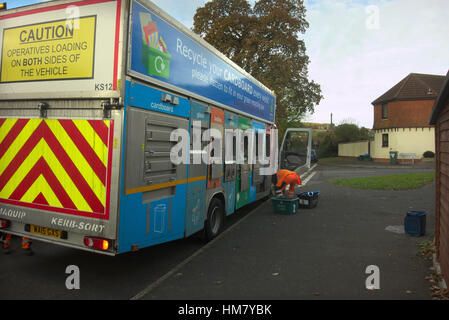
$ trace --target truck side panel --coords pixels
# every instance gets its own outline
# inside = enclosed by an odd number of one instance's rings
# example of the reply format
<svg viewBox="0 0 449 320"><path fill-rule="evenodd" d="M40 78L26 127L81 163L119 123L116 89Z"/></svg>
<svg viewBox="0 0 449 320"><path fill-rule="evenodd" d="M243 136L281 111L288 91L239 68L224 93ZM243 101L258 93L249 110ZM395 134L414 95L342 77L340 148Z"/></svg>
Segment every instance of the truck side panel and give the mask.
<svg viewBox="0 0 449 320"><path fill-rule="evenodd" d="M249 202L251 179L251 167L248 163L249 145L249 137L242 135L243 141L237 141L237 148L242 148L243 153L245 153L246 157L244 164L237 164L237 172L236 195L236 210L248 204ZM251 123L251 119L243 117L239 117L238 122L239 129L243 131L247 130L252 128Z"/></svg>
<svg viewBox="0 0 449 320"><path fill-rule="evenodd" d="M170 149L176 144L170 141L170 132L178 127L188 130L188 118L190 114L190 101L177 96L179 103L175 105L168 102L161 101L162 96L167 93L136 83L127 81L126 86L124 139L120 199L119 253L177 239L184 237L187 185L187 172L188 168L186 164L174 165L170 159Z"/></svg>
<svg viewBox="0 0 449 320"><path fill-rule="evenodd" d="M201 160L200 163L194 163L201 159L194 159L194 153L190 152L190 161L188 168L187 201L187 209L185 221L186 228L185 232L185 236L188 236L202 229L203 229L207 211L206 202L206 192L207 170L208 166ZM210 125L210 117L211 115L209 109L206 105L193 101L191 103L191 111L189 131L190 139L190 151L191 151L199 147L202 150L207 145L207 141L202 141L202 137L205 131L209 129ZM195 157L201 157L201 153L196 153ZM194 120L198 126L195 130L194 128ZM199 144L199 146L194 145L194 141Z"/></svg>
<svg viewBox="0 0 449 320"><path fill-rule="evenodd" d="M235 144L236 142L235 135L232 131L238 128L238 115L225 111L225 130L228 129L229 131L225 136L225 143L224 154L232 155L228 158L231 158L225 165L223 180L223 184L225 192L226 204L226 215L229 215L235 212L236 200L236 172L237 168L235 162L235 152L236 148Z"/></svg>
<svg viewBox="0 0 449 320"><path fill-rule="evenodd" d="M260 199L266 195L264 184L265 176L260 175L261 164L257 161L256 163L252 165L252 176L250 194L250 202L252 202ZM253 121L252 125L255 132L254 153L257 150L256 156L261 156L258 154L259 150L258 151L259 138L258 133L266 134L266 125L257 121Z"/></svg>

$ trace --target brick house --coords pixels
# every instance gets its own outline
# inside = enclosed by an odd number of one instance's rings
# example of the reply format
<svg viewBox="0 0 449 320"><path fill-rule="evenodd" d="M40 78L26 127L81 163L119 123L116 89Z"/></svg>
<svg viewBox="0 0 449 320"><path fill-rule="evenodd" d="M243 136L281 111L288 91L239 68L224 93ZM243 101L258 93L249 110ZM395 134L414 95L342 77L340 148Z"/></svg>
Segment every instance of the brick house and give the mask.
<svg viewBox="0 0 449 320"><path fill-rule="evenodd" d="M449 71L442 88L434 106L430 120L430 124L435 125L436 135L435 134L436 154L436 170L435 193L436 200L435 203L436 218L435 225L435 236L436 258L440 266L442 274L447 285L449 285Z"/></svg>
<svg viewBox="0 0 449 320"><path fill-rule="evenodd" d="M411 73L385 93L372 102L374 109L374 122L373 127L374 139L371 143L370 148L370 154L374 161L389 161L390 157L390 151L396 151L399 155L399 162L406 161L410 161L411 154L415 154L418 161L423 158L423 153L427 151L435 152L435 133L434 126L429 123L429 118L434 104L445 78L444 76L424 74Z"/></svg>

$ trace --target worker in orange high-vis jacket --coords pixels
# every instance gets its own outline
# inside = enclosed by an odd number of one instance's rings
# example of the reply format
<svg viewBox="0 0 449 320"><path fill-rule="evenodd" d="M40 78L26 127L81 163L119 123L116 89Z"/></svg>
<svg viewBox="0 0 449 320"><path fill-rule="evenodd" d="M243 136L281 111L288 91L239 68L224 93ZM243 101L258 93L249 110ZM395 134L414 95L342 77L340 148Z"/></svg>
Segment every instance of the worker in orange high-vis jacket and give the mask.
<svg viewBox="0 0 449 320"><path fill-rule="evenodd" d="M5 254L9 254L10 252L10 242L12 235L7 233L1 233L0 236L1 241L2 245L3 253Z"/></svg>
<svg viewBox="0 0 449 320"><path fill-rule="evenodd" d="M33 255L33 251L31 250L31 246L32 242L31 239L30 239L26 237L22 237L22 249L24 249L27 253L29 255Z"/></svg>
<svg viewBox="0 0 449 320"><path fill-rule="evenodd" d="M12 236L11 234L7 233L3 233L1 237L2 242L2 246L4 254L8 254L11 252L10 249L10 243ZM31 243L32 243L30 239L26 237L22 237L22 249L24 249L29 256L33 255L33 251L31 249Z"/></svg>
<svg viewBox="0 0 449 320"><path fill-rule="evenodd" d="M276 173L277 180L276 187L276 188L281 190L281 193L284 193L285 188L289 185L289 190L287 194L285 196L289 198L294 198L295 196L294 190L296 185L301 185L301 181L299 176L296 172L283 169Z"/></svg>

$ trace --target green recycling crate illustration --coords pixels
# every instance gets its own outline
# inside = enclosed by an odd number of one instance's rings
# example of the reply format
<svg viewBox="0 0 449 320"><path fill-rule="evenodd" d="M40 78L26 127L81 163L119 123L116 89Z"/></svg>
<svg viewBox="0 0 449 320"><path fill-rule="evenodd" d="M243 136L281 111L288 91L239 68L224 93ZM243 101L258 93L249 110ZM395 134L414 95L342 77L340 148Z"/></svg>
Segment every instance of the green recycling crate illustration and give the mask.
<svg viewBox="0 0 449 320"><path fill-rule="evenodd" d="M168 79L169 77L171 55L167 51L167 47L162 37L158 35L158 30L156 26L156 21L152 21L151 15L147 13L141 12L139 14L142 33L142 62L150 76L156 76Z"/></svg>

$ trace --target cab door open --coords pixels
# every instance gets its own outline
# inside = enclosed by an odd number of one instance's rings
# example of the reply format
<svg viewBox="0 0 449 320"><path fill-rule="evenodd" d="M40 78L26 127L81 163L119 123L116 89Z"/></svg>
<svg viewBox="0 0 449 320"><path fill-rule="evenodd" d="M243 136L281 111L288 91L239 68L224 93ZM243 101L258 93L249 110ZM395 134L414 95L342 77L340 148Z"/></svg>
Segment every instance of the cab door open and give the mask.
<svg viewBox="0 0 449 320"><path fill-rule="evenodd" d="M311 166L312 135L312 129L306 128L288 128L285 133L281 144L279 156L279 169L286 169L291 171L295 171L299 174L306 172Z"/></svg>

